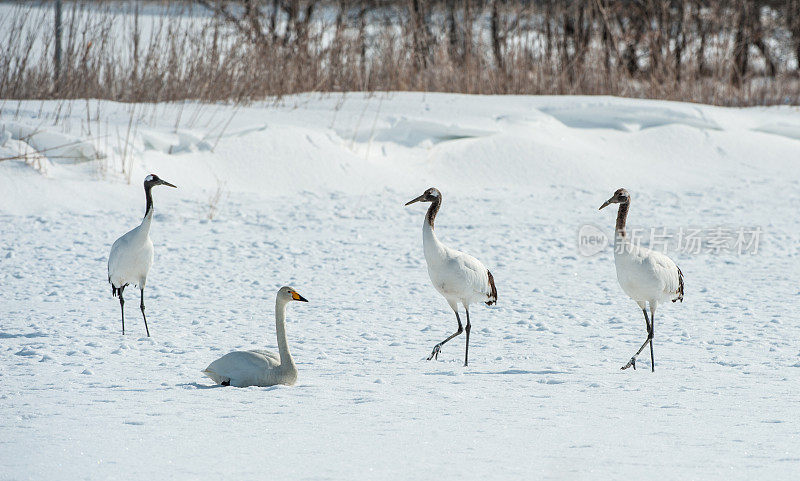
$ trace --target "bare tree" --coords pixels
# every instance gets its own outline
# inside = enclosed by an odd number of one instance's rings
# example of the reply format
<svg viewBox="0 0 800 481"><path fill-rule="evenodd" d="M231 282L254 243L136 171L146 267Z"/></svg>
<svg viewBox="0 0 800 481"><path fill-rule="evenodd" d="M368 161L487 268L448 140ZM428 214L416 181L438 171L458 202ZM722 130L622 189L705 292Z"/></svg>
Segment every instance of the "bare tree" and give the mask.
<svg viewBox="0 0 800 481"><path fill-rule="evenodd" d="M203 6L212 16L193 16L193 22L177 21L174 16L163 16L150 29L139 24L138 2L117 4L103 15L94 15L97 9L109 8L110 3L64 2L62 60L55 62L53 28L38 28L43 22L54 23L52 12L38 18L25 3L16 4L5 24L4 48L0 50L0 98L106 98L125 101L158 101L192 99L242 102L307 91L406 90L504 94L602 94L677 99L724 104L800 103L800 77L791 69L791 61L800 59L800 0L517 0L328 0L324 3L307 0L185 0L174 5ZM114 35L119 21L128 22L125 36ZM119 4L129 6L121 16ZM58 92L53 88L58 71Z"/></svg>

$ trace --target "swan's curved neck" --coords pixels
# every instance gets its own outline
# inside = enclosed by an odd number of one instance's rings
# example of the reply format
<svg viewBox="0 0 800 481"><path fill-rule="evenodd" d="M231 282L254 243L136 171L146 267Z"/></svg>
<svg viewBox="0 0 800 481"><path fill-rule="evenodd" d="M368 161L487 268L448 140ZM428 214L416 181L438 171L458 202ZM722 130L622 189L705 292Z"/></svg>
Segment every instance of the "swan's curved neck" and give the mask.
<svg viewBox="0 0 800 481"><path fill-rule="evenodd" d="M626 236L626 232L625 230L627 217L629 209L630 203L626 202L619 205L617 218L616 223L616 234L618 237L625 238Z"/></svg>
<svg viewBox="0 0 800 481"><path fill-rule="evenodd" d="M281 363L281 366L285 366L294 365L292 357L289 350L286 335L285 325L286 301L278 299L276 302L275 312L277 341Z"/></svg>

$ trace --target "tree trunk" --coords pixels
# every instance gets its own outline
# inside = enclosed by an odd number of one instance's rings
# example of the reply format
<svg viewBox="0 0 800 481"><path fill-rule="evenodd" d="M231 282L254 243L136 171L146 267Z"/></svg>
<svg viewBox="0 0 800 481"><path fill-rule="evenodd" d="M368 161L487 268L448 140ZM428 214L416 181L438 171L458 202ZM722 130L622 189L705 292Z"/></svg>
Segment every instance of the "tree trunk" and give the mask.
<svg viewBox="0 0 800 481"><path fill-rule="evenodd" d="M492 49L496 64L497 69L504 72L505 69L502 52L502 47L503 37L500 32L500 28L499 9L498 4L500 0L493 0L492 5L492 10L490 23L492 44Z"/></svg>
<svg viewBox="0 0 800 481"><path fill-rule="evenodd" d="M791 34L795 52L796 62L796 71L800 73L800 0L788 0L786 3L786 21L788 29Z"/></svg>
<svg viewBox="0 0 800 481"><path fill-rule="evenodd" d="M736 31L733 48L733 62L731 76L731 83L736 86L741 86L748 64L748 48L750 42L748 32L748 11L746 3L747 0L739 0L737 10L738 10Z"/></svg>
<svg viewBox="0 0 800 481"><path fill-rule="evenodd" d="M411 17L412 39L415 63L418 71L426 69L428 65L429 45L429 34L421 0L410 0L409 11Z"/></svg>
<svg viewBox="0 0 800 481"><path fill-rule="evenodd" d="M707 37L708 28L702 17L702 5L701 0L697 0L695 3L694 22L695 27L699 34L700 38L696 59L697 63L697 72L696 74L698 78L704 76L706 71L705 54L706 53Z"/></svg>
<svg viewBox="0 0 800 481"><path fill-rule="evenodd" d="M674 63L676 83L681 81L682 67L682 56L686 41L686 34L684 28L686 11L685 10L685 2L680 0L677 15L677 21L675 37Z"/></svg>
<svg viewBox="0 0 800 481"><path fill-rule="evenodd" d="M455 12L455 0L447 0L445 5L446 11L446 16L448 40L448 53L451 64L460 65L459 56L459 44L460 44Z"/></svg>

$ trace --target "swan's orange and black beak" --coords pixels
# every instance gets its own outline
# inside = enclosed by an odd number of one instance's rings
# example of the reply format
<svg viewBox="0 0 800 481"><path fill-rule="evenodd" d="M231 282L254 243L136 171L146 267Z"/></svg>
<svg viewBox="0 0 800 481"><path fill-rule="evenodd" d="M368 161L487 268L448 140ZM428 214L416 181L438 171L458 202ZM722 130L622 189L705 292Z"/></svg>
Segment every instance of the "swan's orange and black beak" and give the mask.
<svg viewBox="0 0 800 481"><path fill-rule="evenodd" d="M308 300L303 297L298 293L294 291L293 290L291 294L293 300L304 302L308 302Z"/></svg>

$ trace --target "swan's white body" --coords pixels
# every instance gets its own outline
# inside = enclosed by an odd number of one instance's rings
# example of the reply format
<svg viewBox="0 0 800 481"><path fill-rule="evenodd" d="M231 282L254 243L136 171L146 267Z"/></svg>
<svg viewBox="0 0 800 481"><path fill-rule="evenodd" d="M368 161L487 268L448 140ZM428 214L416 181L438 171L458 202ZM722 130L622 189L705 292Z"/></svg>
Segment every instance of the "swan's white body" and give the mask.
<svg viewBox="0 0 800 481"><path fill-rule="evenodd" d="M235 387L260 386L265 387L279 384L292 385L297 381L297 369L293 362L283 364L278 354L269 351L259 350L251 350L249 351L237 351L229 353L211 363L203 372L207 376L218 384L229 384Z"/></svg>
<svg viewBox="0 0 800 481"><path fill-rule="evenodd" d="M433 228L426 218L423 224L423 246L429 277L434 287L447 301L453 310L457 310L457 304L461 303L466 310L472 302L493 302L497 299L489 280L489 271L480 261L470 255L448 247L438 240Z"/></svg>
<svg viewBox="0 0 800 481"><path fill-rule="evenodd" d="M276 331L279 353L262 350L237 351L229 353L213 362L202 372L217 383L240 387L255 386L292 385L296 382L298 372L288 347L285 328L285 318L286 304L292 299L282 296L283 287L277 296L275 313L276 323Z"/></svg>
<svg viewBox="0 0 800 481"><path fill-rule="evenodd" d="M108 261L108 280L116 289L127 285L131 285L144 289L148 273L153 264L154 250L153 244L149 236L153 213L152 207L146 214L140 225L136 227L119 238L113 243Z"/></svg>

